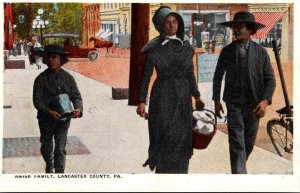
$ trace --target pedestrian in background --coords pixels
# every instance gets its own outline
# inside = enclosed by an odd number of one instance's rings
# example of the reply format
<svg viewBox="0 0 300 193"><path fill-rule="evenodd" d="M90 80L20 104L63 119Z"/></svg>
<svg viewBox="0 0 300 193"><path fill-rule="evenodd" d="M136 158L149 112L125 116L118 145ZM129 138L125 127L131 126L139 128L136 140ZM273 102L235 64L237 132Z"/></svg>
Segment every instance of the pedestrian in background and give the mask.
<svg viewBox="0 0 300 193"><path fill-rule="evenodd" d="M27 45L28 53L28 57L30 65L32 65L36 63L36 62L35 58L34 53L35 55L34 50L32 37L31 39L30 37Z"/></svg>
<svg viewBox="0 0 300 193"><path fill-rule="evenodd" d="M27 55L28 49L28 42L26 38L25 38L23 42L23 50L25 57Z"/></svg>
<svg viewBox="0 0 300 193"><path fill-rule="evenodd" d="M33 36L32 39L33 49L33 53L35 60L36 66L37 64L38 69L41 69L42 57L42 50L43 50L42 46L38 41L37 37L35 36Z"/></svg>
<svg viewBox="0 0 300 193"><path fill-rule="evenodd" d="M17 42L16 39L13 43L13 47L12 52L13 52L13 56L17 56L18 52L17 46Z"/></svg>
<svg viewBox="0 0 300 193"><path fill-rule="evenodd" d="M18 39L16 45L17 49L17 55L21 55L22 53L22 40L20 39L19 41Z"/></svg>
<svg viewBox="0 0 300 193"><path fill-rule="evenodd" d="M152 20L156 29L160 35L146 44L142 51L147 54L147 59L142 80L139 100L140 102L137 108L137 114L144 118L148 118L148 122L150 143L148 153L148 159L144 165L145 166L149 165L150 169L158 173L188 173L189 161L193 153L192 142L192 96L194 97L197 110L203 110L204 104L201 100L194 74L193 60L194 50L189 43L188 39L184 40L184 25L182 17L177 13L172 11L169 7L161 6L155 13ZM145 111L146 100L149 83L154 68L156 69L157 77L152 88L150 97L149 114Z"/></svg>
<svg viewBox="0 0 300 193"><path fill-rule="evenodd" d="M40 68L41 70L42 57L42 53L43 49L41 45L38 41L36 36L32 36L29 43L28 44L28 53L29 61L31 65L36 64L39 70Z"/></svg>
<svg viewBox="0 0 300 193"><path fill-rule="evenodd" d="M239 12L234 15L233 21L223 22L219 24L232 28L236 40L222 49L219 57L214 75L213 84L213 98L215 105L215 112L219 118L222 112L224 113L220 100L221 86L223 77L226 72L223 99L226 104L227 110L229 143L231 170L232 174L247 174L246 163L253 149L259 125L260 118L264 117L267 108L272 102L272 98L275 88L275 81L274 74L267 51L263 47L251 40L251 35L255 34L257 30L263 28L265 25L256 22L253 14L246 12Z"/></svg>
<svg viewBox="0 0 300 193"><path fill-rule="evenodd" d="M70 124L70 118L78 118L82 117L83 105L81 96L74 78L67 72L60 67L68 62L67 54L60 46L53 44L45 46L42 62L49 67L44 71L35 79L33 89L33 103L38 112L37 115L38 123L40 131L41 153L46 163L46 173L53 173L53 169L55 169L55 173L64 173L65 168L66 152L65 148L67 140L67 135ZM64 104L72 103L75 109L71 117L64 117L57 105L58 101L62 95L65 96L67 95L70 101L64 101ZM53 150L53 137L55 142L54 153Z"/></svg>

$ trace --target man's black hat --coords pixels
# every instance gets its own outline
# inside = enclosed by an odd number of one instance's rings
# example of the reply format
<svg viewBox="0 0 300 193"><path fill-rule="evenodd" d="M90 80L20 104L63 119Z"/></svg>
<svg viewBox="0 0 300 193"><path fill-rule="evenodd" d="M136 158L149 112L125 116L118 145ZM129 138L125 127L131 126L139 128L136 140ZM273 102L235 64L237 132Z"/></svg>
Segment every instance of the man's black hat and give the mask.
<svg viewBox="0 0 300 193"><path fill-rule="evenodd" d="M221 22L220 25L224 25L223 26L232 28L235 23L237 23L244 22L253 24L255 31L252 35L255 33L256 33L257 30L265 27L265 25L255 21L255 18L253 14L249 12L245 11L240 11L242 12L237 12L234 16L233 21Z"/></svg>
<svg viewBox="0 0 300 193"><path fill-rule="evenodd" d="M53 53L54 54L65 55L69 55L69 52L65 52L63 47L59 45L55 44L48 44L50 45L46 45L44 48L44 55L47 54Z"/></svg>
<svg viewBox="0 0 300 193"><path fill-rule="evenodd" d="M63 65L69 61L66 56L70 55L69 54L69 52L65 52L63 46L62 46L55 44L49 44L45 46L43 51L42 52L43 57L42 62L45 64L47 64L47 62L45 58L45 56L52 54L57 54L61 56L63 56L63 60L61 60L61 65Z"/></svg>

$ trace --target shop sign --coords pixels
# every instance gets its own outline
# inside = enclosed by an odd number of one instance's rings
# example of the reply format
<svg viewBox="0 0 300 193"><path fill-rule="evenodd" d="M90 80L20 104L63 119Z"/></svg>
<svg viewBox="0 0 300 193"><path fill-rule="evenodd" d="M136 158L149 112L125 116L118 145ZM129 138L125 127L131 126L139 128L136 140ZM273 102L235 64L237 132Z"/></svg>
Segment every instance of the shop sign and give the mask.
<svg viewBox="0 0 300 193"><path fill-rule="evenodd" d="M198 71L198 82L212 82L214 74L218 59L219 55L220 54L199 54L197 55Z"/></svg>

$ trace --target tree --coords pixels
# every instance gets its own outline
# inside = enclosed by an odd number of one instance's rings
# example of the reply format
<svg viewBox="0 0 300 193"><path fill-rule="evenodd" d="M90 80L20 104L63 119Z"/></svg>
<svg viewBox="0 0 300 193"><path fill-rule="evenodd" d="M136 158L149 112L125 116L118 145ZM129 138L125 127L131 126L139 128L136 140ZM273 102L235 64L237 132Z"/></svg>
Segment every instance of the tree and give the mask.
<svg viewBox="0 0 300 193"><path fill-rule="evenodd" d="M29 3L13 3L13 17L14 23L16 26L15 30L17 38L16 36L15 39L24 38L28 38L31 26L28 24L32 22L31 21L30 17L31 17L30 11L30 7ZM20 16L22 15L24 16L23 20L19 20L19 16Z"/></svg>
<svg viewBox="0 0 300 193"><path fill-rule="evenodd" d="M52 3L13 3L13 10L14 24L16 24L16 28L15 31L17 35L17 38L23 38L21 39L28 38L32 35L33 32L32 27L32 22L38 14L38 9L43 7L44 11L43 18L45 20L50 18L49 14L52 10L53 12L54 4ZM35 30L33 31L37 31L39 30Z"/></svg>
<svg viewBox="0 0 300 193"><path fill-rule="evenodd" d="M53 32L72 33L79 34L81 37L82 33L82 11L81 4L79 3L58 3L57 6L57 11L54 15L54 19L55 23L53 25L53 29L52 27Z"/></svg>
<svg viewBox="0 0 300 193"><path fill-rule="evenodd" d="M81 3L56 3L54 6L53 16L51 20L50 19L50 24L45 33L70 33L79 34L80 38L79 37L77 41L81 41L82 29L82 12ZM49 43L58 43L60 44L64 42L64 39L60 38L51 38L47 40L45 40Z"/></svg>
<svg viewBox="0 0 300 193"><path fill-rule="evenodd" d="M43 34L50 33L73 33L77 34L82 35L82 12L81 3L13 3L13 7L14 23L17 25L15 30L18 38L27 38L31 35L35 34L39 35L41 29L32 29L32 22L38 14L38 9L43 8L44 12L42 16L43 20L49 20L50 24L46 26L43 30ZM24 14L24 22L20 22L19 16Z"/></svg>

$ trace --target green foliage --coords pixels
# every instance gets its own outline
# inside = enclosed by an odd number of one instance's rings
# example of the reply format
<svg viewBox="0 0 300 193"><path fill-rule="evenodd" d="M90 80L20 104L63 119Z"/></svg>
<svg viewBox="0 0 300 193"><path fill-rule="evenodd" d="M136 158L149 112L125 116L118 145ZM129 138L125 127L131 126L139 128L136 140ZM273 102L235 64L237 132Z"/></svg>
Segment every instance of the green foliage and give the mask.
<svg viewBox="0 0 300 193"><path fill-rule="evenodd" d="M31 35L32 29L32 21L38 14L38 9L43 7L44 11L43 18L44 20L49 19L49 14L53 9L55 4L51 3L13 3L13 10L14 24L16 24L16 26L15 30L18 38L27 38ZM19 15L24 15L24 21L22 24L19 19Z"/></svg>
<svg viewBox="0 0 300 193"><path fill-rule="evenodd" d="M58 9L56 14L54 16L55 23L54 25L57 33L58 32L69 33L82 34L82 11L81 4L77 3L58 3L57 5Z"/></svg>
<svg viewBox="0 0 300 193"><path fill-rule="evenodd" d="M30 17L29 19L30 13L30 8L29 3L14 3L13 6L13 11L14 23L16 26L15 30L17 33L17 37L14 37L17 39L22 38L26 38L28 37L31 26L31 25L27 24L30 22ZM24 21L23 23L20 23L18 18L20 14L24 15L25 16Z"/></svg>
<svg viewBox="0 0 300 193"><path fill-rule="evenodd" d="M38 14L38 9L43 7L44 12L42 16L43 20L49 20L50 24L46 26L43 30L43 34L52 33L74 33L80 35L79 40L81 39L82 31L82 10L81 3L13 3L13 8L14 22L17 26L15 29L18 38L28 38L30 34L35 34L40 35L40 29L32 29L32 22ZM20 23L18 18L20 14L24 15L25 19L23 23ZM53 40L60 42L64 40Z"/></svg>

